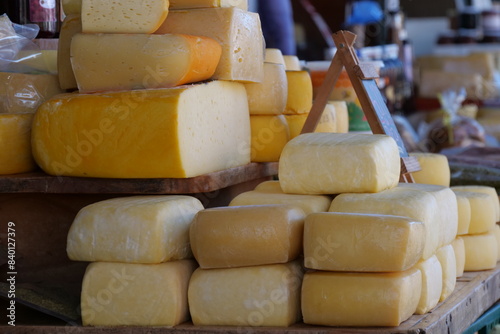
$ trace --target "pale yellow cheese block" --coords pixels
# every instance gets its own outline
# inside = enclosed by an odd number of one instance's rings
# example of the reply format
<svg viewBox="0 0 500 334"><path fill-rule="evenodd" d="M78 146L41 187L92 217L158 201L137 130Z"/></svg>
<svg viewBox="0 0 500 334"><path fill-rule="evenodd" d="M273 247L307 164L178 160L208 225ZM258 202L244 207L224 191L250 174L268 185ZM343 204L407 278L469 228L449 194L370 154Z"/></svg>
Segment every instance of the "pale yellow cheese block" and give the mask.
<svg viewBox="0 0 500 334"><path fill-rule="evenodd" d="M479 186L469 185L467 186L453 186L452 189L454 190L472 192L478 192L487 194L491 197L494 204L496 215L496 222L500 222L500 200L495 188L494 187L484 186Z"/></svg>
<svg viewBox="0 0 500 334"><path fill-rule="evenodd" d="M193 274L190 281L188 294L190 311L193 323L197 326L250 326L254 327L269 326L285 327L293 324L300 320L300 298L303 273L299 262L293 262L286 264L282 264L222 269L204 269L198 268Z"/></svg>
<svg viewBox="0 0 500 334"><path fill-rule="evenodd" d="M71 49L71 41L74 36L82 31L81 14L71 14L66 16L62 24L60 32L58 46L57 65L59 82L62 89L77 89L78 87L71 63L70 51Z"/></svg>
<svg viewBox="0 0 500 334"><path fill-rule="evenodd" d="M322 133L307 133L299 136L288 142L283 150L279 163L279 177L281 186L284 192L288 193L309 194L337 194L349 192L359 193L376 192L396 187L399 182L400 168L400 160L399 151L394 139L386 135L350 134Z"/></svg>
<svg viewBox="0 0 500 334"><path fill-rule="evenodd" d="M283 55L284 60L285 64L285 69L288 71L298 71L302 70L302 69L299 58L297 56L291 55Z"/></svg>
<svg viewBox="0 0 500 334"><path fill-rule="evenodd" d="M456 284L457 268L456 264L457 264L456 258L453 246L450 244L440 248L436 251L436 255L440 263L442 270L442 290L441 295L439 301L443 301L451 295L455 288Z"/></svg>
<svg viewBox="0 0 500 334"><path fill-rule="evenodd" d="M103 94L68 94L52 99L39 108L34 120L32 133L33 153L38 164L49 174L59 175L116 178L180 178L191 177L248 164L250 160L250 127L246 91L241 83L214 81L209 83L166 89L128 91Z"/></svg>
<svg viewBox="0 0 500 334"><path fill-rule="evenodd" d="M443 154L431 153L415 152L410 154L410 156L417 158L421 168L421 170L416 172L411 173L416 183L439 185L449 187L451 179L450 173L450 169L447 157Z"/></svg>
<svg viewBox="0 0 500 334"><path fill-rule="evenodd" d="M224 7L237 7L243 10L248 10L248 0L170 0L170 10L183 9L203 8Z"/></svg>
<svg viewBox="0 0 500 334"><path fill-rule="evenodd" d="M187 295L189 279L197 266L196 262L192 260L182 260L158 264L139 264L96 262L92 263L88 266L83 280L81 296L81 308L82 322L84 326L174 326L189 320L189 313Z"/></svg>
<svg viewBox="0 0 500 334"><path fill-rule="evenodd" d="M465 197L469 200L471 211L471 218L467 234L478 234L487 232L492 230L495 226L496 215L494 203L489 195L484 193L460 191L456 190L454 191Z"/></svg>
<svg viewBox="0 0 500 334"><path fill-rule="evenodd" d="M214 39L198 36L171 34L160 35L142 34L76 34L71 40L71 63L80 93L101 91L172 87L202 81L211 77L217 68L221 54L221 47Z"/></svg>
<svg viewBox="0 0 500 334"><path fill-rule="evenodd" d="M37 167L32 156L31 143L31 126L33 118L33 114L0 114L0 175L23 173L33 171Z"/></svg>
<svg viewBox="0 0 500 334"><path fill-rule="evenodd" d="M500 225L496 224L494 229L493 231L497 240L497 246L498 254L497 261L499 261L500 259Z"/></svg>
<svg viewBox="0 0 500 334"><path fill-rule="evenodd" d="M35 50L21 50L17 53L16 58L16 63L10 64L9 69L10 72L28 73L49 74L57 74L57 50L33 49Z"/></svg>
<svg viewBox="0 0 500 334"><path fill-rule="evenodd" d="M314 213L307 216L304 227L304 256L306 268L329 271L372 272L387 272L404 271L412 267L421 259L425 243L425 228L424 224L405 217L371 214L338 213L330 212L326 213Z"/></svg>
<svg viewBox="0 0 500 334"><path fill-rule="evenodd" d="M435 197L426 192L407 189L398 187L378 193L370 194L341 194L335 197L329 209L330 212L358 213L379 214L391 215L408 217L416 221L424 222L426 232L425 245L422 258L427 259L432 256L439 247L439 241L440 227L437 223L435 216L439 209Z"/></svg>
<svg viewBox="0 0 500 334"><path fill-rule="evenodd" d="M319 120L314 132L318 133L322 132L331 133L337 133L337 122L335 108L333 105L327 104ZM297 137L301 132L304 125L309 115L307 114L299 114L297 115L285 115L290 131L290 139Z"/></svg>
<svg viewBox="0 0 500 334"><path fill-rule="evenodd" d="M270 63L264 63L264 78L262 82L258 83L247 83L245 86L247 92L249 105L249 111L251 115L281 115L285 109L288 92L287 80L284 66L280 64Z"/></svg>
<svg viewBox="0 0 500 334"><path fill-rule="evenodd" d="M282 115L250 115L251 137L251 162L275 162L279 161L283 149L289 140L289 129L285 117Z"/></svg>
<svg viewBox="0 0 500 334"><path fill-rule="evenodd" d="M420 296L422 281L420 272L413 268L407 271L390 273L349 273L327 272L309 272L305 274L302 287L302 310L305 323L311 325L360 327L385 326L397 326L407 319L415 312Z"/></svg>
<svg viewBox="0 0 500 334"><path fill-rule="evenodd" d="M96 261L153 264L192 257L189 239L189 229L195 216L203 207L200 201L194 197L175 195L170 196L162 195L158 196L136 196L110 199L92 204L81 209L77 215L68 233L67 242L67 254L70 259L78 261Z"/></svg>
<svg viewBox="0 0 500 334"><path fill-rule="evenodd" d="M212 79L229 80L247 82L261 82L264 78L264 42L259 15L233 7L227 8L213 8L170 11L168 16L162 25L155 33L160 34L171 33L204 36L215 39L222 47L222 53L219 65Z"/></svg>
<svg viewBox="0 0 500 334"><path fill-rule="evenodd" d="M61 2L63 11L66 16L74 14L81 14L82 0L62 0Z"/></svg>
<svg viewBox="0 0 500 334"><path fill-rule="evenodd" d="M465 246L464 241L462 237L457 237L451 244L454 250L455 258L456 256L456 276L457 278L463 276L465 265Z"/></svg>
<svg viewBox="0 0 500 334"><path fill-rule="evenodd" d="M471 235L466 235L460 236L464 239L465 253L465 266L464 271L474 271L487 270L495 268L498 260L498 246L495 232L491 231L487 233Z"/></svg>
<svg viewBox="0 0 500 334"><path fill-rule="evenodd" d="M118 1L100 0L82 0L82 28L84 33L113 33L117 34L124 33L147 34L156 31L166 18L169 12L169 0L149 0L146 2L139 2L135 0L122 0Z"/></svg>
<svg viewBox="0 0 500 334"><path fill-rule="evenodd" d="M288 86L288 93L287 102L284 114L306 114L310 112L312 106L313 96L312 81L309 72L303 70L301 71L286 71Z"/></svg>
<svg viewBox="0 0 500 334"><path fill-rule="evenodd" d="M251 206L236 206L213 208L200 211L196 216L190 228L190 240L193 253L201 268L207 269L216 268L226 268L286 263L296 259L302 251L302 243L305 215L301 208L284 205L253 205Z"/></svg>
<svg viewBox="0 0 500 334"><path fill-rule="evenodd" d="M420 299L415 314L420 315L425 314L432 310L438 303L441 297L443 286L443 273L441 265L436 255L434 255L425 260L422 260L414 267L421 271L422 277L422 287Z"/></svg>
<svg viewBox="0 0 500 334"><path fill-rule="evenodd" d="M283 192L279 183L279 180L270 180L268 181L264 181L257 185L254 189L254 191L262 192L279 193L283 193Z"/></svg>
<svg viewBox="0 0 500 334"><path fill-rule="evenodd" d="M458 224L457 235L463 235L468 233L469 228L471 220L471 206L467 195L468 194L460 191L454 191L457 198L458 210Z"/></svg>
<svg viewBox="0 0 500 334"><path fill-rule="evenodd" d="M265 51L265 62L266 62L284 65L282 66L285 67L285 62L283 54L281 50L277 48L266 48Z"/></svg>
<svg viewBox="0 0 500 334"><path fill-rule="evenodd" d="M349 119L347 103L344 101L329 101L328 104L334 105L336 116L337 129L336 132L339 133L348 133L349 131Z"/></svg>

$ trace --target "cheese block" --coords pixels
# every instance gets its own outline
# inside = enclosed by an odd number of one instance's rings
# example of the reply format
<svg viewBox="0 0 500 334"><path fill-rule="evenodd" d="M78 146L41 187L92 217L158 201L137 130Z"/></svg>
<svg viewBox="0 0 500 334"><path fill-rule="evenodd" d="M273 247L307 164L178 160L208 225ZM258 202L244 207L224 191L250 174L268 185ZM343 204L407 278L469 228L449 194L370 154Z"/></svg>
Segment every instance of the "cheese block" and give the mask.
<svg viewBox="0 0 500 334"><path fill-rule="evenodd" d="M458 222L457 235L462 235L467 234L469 229L471 218L471 206L467 194L460 191L454 191L457 199L458 209Z"/></svg>
<svg viewBox="0 0 500 334"><path fill-rule="evenodd" d="M0 114L0 175L23 173L33 171L37 168L32 156L31 143L31 126L33 118L33 114Z"/></svg>
<svg viewBox="0 0 500 334"><path fill-rule="evenodd" d="M422 260L414 267L421 271L422 277L422 287L420 299L415 314L420 315L425 314L432 310L438 303L441 297L443 286L443 273L441 265L436 255L434 255L425 260Z"/></svg>
<svg viewBox="0 0 500 334"><path fill-rule="evenodd" d="M43 49L35 49L33 50L21 50L17 53L16 57L16 61L9 64L8 71L11 72L25 73L48 74L57 74L57 50L51 49L47 50Z"/></svg>
<svg viewBox="0 0 500 334"><path fill-rule="evenodd" d="M66 16L62 24L59 36L57 60L57 65L59 82L61 89L77 89L78 87L71 63L70 53L71 47L71 39L77 34L81 33L82 29L81 16L78 14L71 14Z"/></svg>
<svg viewBox="0 0 500 334"><path fill-rule="evenodd" d="M187 294L189 280L197 265L194 260L182 260L159 264L135 264L96 262L89 264L85 273L82 285L81 298L81 310L82 322L84 326L174 326L189 320L189 312Z"/></svg>
<svg viewBox="0 0 500 334"><path fill-rule="evenodd" d="M468 234L478 234L487 232L492 230L495 226L496 215L494 203L489 195L484 193L474 192L454 191L462 196L466 196L468 200L470 205L471 213L471 218L468 230Z"/></svg>
<svg viewBox="0 0 500 334"><path fill-rule="evenodd" d="M457 237L451 244L453 248L456 260L456 276L457 278L463 276L465 265L465 246L463 238L459 237Z"/></svg>
<svg viewBox="0 0 500 334"><path fill-rule="evenodd" d="M410 156L417 158L421 168L421 170L416 172L412 172L412 175L416 183L439 185L449 187L451 179L450 173L450 169L447 157L443 154L431 153L415 152L410 154Z"/></svg>
<svg viewBox="0 0 500 334"><path fill-rule="evenodd" d="M62 0L61 2L63 11L66 16L74 14L81 14L82 0Z"/></svg>
<svg viewBox="0 0 500 334"><path fill-rule="evenodd" d="M34 120L32 139L35 160L48 173L54 175L118 178L179 178L192 177L250 163L250 129L246 91L241 83L215 81L203 84L166 89L127 91L103 94L69 94L52 99L39 108Z"/></svg>
<svg viewBox="0 0 500 334"><path fill-rule="evenodd" d="M219 62L222 47L214 40L206 37L172 34L159 35L137 34L78 34L72 37L71 46L71 62L80 93L100 91L169 87L206 80L212 76Z"/></svg>
<svg viewBox="0 0 500 334"><path fill-rule="evenodd" d="M170 0L170 10L184 9L203 8L226 7L237 7L243 10L248 10L248 0Z"/></svg>
<svg viewBox="0 0 500 334"><path fill-rule="evenodd" d="M410 317L416 309L420 296L422 281L420 272L413 268L406 271L390 273L349 273L327 272L309 272L305 274L302 287L302 308L304 323L313 325L332 326L368 327L377 326L397 326Z"/></svg>
<svg viewBox="0 0 500 334"><path fill-rule="evenodd" d="M258 184L254 189L254 191L262 192L279 193L283 193L283 192L280 185L278 180L268 180L270 181L265 181Z"/></svg>
<svg viewBox="0 0 500 334"><path fill-rule="evenodd" d="M497 246L498 254L497 261L500 261L500 225L495 225L495 227L493 231L497 240Z"/></svg>
<svg viewBox="0 0 500 334"><path fill-rule="evenodd" d="M285 67L285 62L284 57L280 49L276 48L266 48L265 51L265 62L266 62L284 65L282 66Z"/></svg>
<svg viewBox="0 0 500 334"><path fill-rule="evenodd" d="M436 252L436 256L440 263L442 270L442 290L441 295L439 301L443 301L451 295L455 288L456 284L457 269L456 265L457 263L455 254L453 246L450 244L439 248Z"/></svg>
<svg viewBox="0 0 500 334"><path fill-rule="evenodd" d="M302 71L286 71L288 86L288 93L287 102L284 114L306 114L310 112L312 105L313 98L312 87L312 83L311 78L309 72L304 70Z"/></svg>
<svg viewBox="0 0 500 334"><path fill-rule="evenodd" d="M194 326L250 326L254 327L267 326L287 327L300 320L300 292L303 274L300 264L296 261L287 264L279 264L236 268L216 269L204 269L198 268L192 275L188 290L189 308Z"/></svg>
<svg viewBox="0 0 500 334"><path fill-rule="evenodd" d="M465 255L465 264L464 271L475 271L492 269L496 267L498 254L498 246L495 232L491 231L483 234L467 235L460 236L464 239Z"/></svg>
<svg viewBox="0 0 500 334"><path fill-rule="evenodd" d="M400 160L399 151L394 139L386 135L348 134L324 133L307 133L299 136L289 141L283 150L279 166L279 177L281 186L284 192L288 193L309 194L328 194L376 192L396 187L399 182L400 168Z"/></svg>
<svg viewBox="0 0 500 334"><path fill-rule="evenodd" d="M335 120L336 118L337 128L336 132L339 133L348 133L349 131L349 119L347 103L344 101L329 101L328 104L330 104L334 106L336 115Z"/></svg>
<svg viewBox="0 0 500 334"><path fill-rule="evenodd" d="M329 133L333 133L337 132L337 122L335 108L333 105L327 104L319 120L314 132L318 133L325 132ZM302 129L309 115L307 114L300 114L298 115L285 115L290 131L290 139L294 138L301 134Z"/></svg>
<svg viewBox="0 0 500 334"><path fill-rule="evenodd" d="M494 204L496 215L496 222L500 222L500 202L499 197L494 187L485 186L481 186L469 185L467 186L453 186L452 189L454 190L472 192L478 192L487 194L491 197Z"/></svg>
<svg viewBox="0 0 500 334"><path fill-rule="evenodd" d="M249 83L245 84L248 97L249 111L251 115L281 115L285 109L288 91L287 81L284 66L280 64L270 63L264 63L264 77L262 82L258 83Z"/></svg>
<svg viewBox="0 0 500 334"><path fill-rule="evenodd" d="M285 64L285 69L288 71L298 71L302 70L302 65L301 67L300 61L298 57L293 55L283 55L284 60Z"/></svg>
<svg viewBox="0 0 500 334"><path fill-rule="evenodd" d="M423 259L427 259L432 256L439 247L440 235L440 228L435 217L439 209L436 198L427 192L410 190L402 187L397 187L380 193L346 194L341 194L335 197L329 209L330 212L358 213L377 214L391 215L408 217L413 220L421 222L425 224L426 233L424 250L422 256Z"/></svg>
<svg viewBox="0 0 500 334"><path fill-rule="evenodd" d="M88 33L113 33L117 34L124 33L147 34L156 31L166 18L169 12L169 0L150 0L147 2L138 2L135 0L122 0L118 1L98 0L82 0L82 24L83 32Z"/></svg>
<svg viewBox="0 0 500 334"><path fill-rule="evenodd" d="M67 253L70 260L83 261L96 261L153 264L192 257L189 239L189 228L195 216L204 207L198 199L188 196L165 196L134 196L107 200L95 203L85 207L79 211L68 233L67 242Z"/></svg>
<svg viewBox="0 0 500 334"><path fill-rule="evenodd" d="M251 162L275 162L279 161L283 149L289 140L289 130L287 122L283 115L250 115L251 135Z"/></svg>
<svg viewBox="0 0 500 334"><path fill-rule="evenodd" d="M162 25L155 33L160 34L172 33L177 34L186 34L214 38L222 47L222 53L220 61L212 79L229 80L247 82L261 82L264 78L264 42L259 15L233 7L227 8L215 8L180 10L171 11Z"/></svg>
<svg viewBox="0 0 500 334"><path fill-rule="evenodd" d="M286 205L254 205L252 206L235 206L207 209L199 212L190 228L190 240L193 253L201 268L207 269L214 268L228 268L271 264L286 263L296 259L302 251L302 242L305 214L300 208Z"/></svg>
<svg viewBox="0 0 500 334"><path fill-rule="evenodd" d="M326 213L314 213L307 216L304 227L304 255L306 268L329 271L374 272L390 272L407 270L416 264L422 256L425 242L425 227L423 223L413 221L411 218L385 215L367 214L339 213L330 212Z"/></svg>
<svg viewBox="0 0 500 334"><path fill-rule="evenodd" d="M45 101L58 94L63 93L59 85L58 76L51 74L30 74L16 73L0 72L0 113L35 113L40 105Z"/></svg>

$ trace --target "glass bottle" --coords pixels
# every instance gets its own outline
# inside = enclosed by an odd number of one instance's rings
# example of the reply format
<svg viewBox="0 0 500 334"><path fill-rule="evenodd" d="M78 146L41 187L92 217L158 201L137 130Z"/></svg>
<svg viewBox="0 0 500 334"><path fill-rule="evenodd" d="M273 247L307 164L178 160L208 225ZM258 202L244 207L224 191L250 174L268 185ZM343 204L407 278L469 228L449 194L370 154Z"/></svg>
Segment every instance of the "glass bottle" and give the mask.
<svg viewBox="0 0 500 334"><path fill-rule="evenodd" d="M26 24L30 23L38 25L41 28L37 38L58 38L61 23L60 18L60 0L21 0L19 11L20 15L19 22L21 24Z"/></svg>

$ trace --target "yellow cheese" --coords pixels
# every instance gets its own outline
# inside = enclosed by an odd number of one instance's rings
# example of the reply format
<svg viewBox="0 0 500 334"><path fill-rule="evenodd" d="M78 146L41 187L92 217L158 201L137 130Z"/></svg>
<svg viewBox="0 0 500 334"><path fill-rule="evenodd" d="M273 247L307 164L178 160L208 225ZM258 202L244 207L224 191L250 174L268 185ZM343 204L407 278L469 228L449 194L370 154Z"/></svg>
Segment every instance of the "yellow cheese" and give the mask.
<svg viewBox="0 0 500 334"><path fill-rule="evenodd" d="M39 106L45 101L58 94L63 92L59 86L57 75L47 74L32 74L14 73L0 72L0 113L35 113Z"/></svg>
<svg viewBox="0 0 500 334"><path fill-rule="evenodd" d="M337 122L335 108L333 105L327 104L319 120L314 132L318 133L325 132L329 133L333 133L337 132ZM309 115L307 114L299 114L297 115L285 115L290 131L290 139L297 137L301 132L304 125Z"/></svg>
<svg viewBox="0 0 500 334"><path fill-rule="evenodd" d="M416 264L422 256L425 240L425 227L423 223L414 221L406 217L384 215L340 213L330 212L326 213L314 213L307 216L304 228L304 249L305 267L312 269L331 271L372 272L390 272L407 270Z"/></svg>
<svg viewBox="0 0 500 334"><path fill-rule="evenodd" d="M462 276L464 272L465 264L465 246L463 238L459 237L457 237L451 244L454 250L454 252L456 260L456 276L457 278Z"/></svg>
<svg viewBox="0 0 500 334"><path fill-rule="evenodd" d="M222 269L197 269L193 274L189 286L188 294L190 311L193 323L197 326L208 326L212 325L221 326L276 326L283 327L292 325L300 320L300 292L303 274L299 262L293 262L286 264L282 264Z"/></svg>
<svg viewBox="0 0 500 334"><path fill-rule="evenodd" d="M419 301L422 281L420 272L414 268L403 272L385 273L348 273L326 272L309 272L304 275L302 290L302 310L305 323L313 325L334 326L397 326L410 317L414 312Z"/></svg>
<svg viewBox="0 0 500 334"><path fill-rule="evenodd" d="M439 301L443 301L451 295L455 288L456 283L457 269L456 265L457 263L455 254L453 246L450 244L440 248L436 251L436 255L440 263L442 270L442 290L441 295Z"/></svg>
<svg viewBox="0 0 500 334"><path fill-rule="evenodd" d="M261 82L264 77L264 43L259 15L233 7L228 8L214 8L171 11L163 24L155 33L160 34L170 33L179 34L185 34L209 37L215 39L222 47L222 53L219 65L212 79L229 80L247 82Z"/></svg>
<svg viewBox="0 0 500 334"><path fill-rule="evenodd" d="M454 190L472 192L478 192L487 194L491 197L494 204L496 214L496 218L495 220L496 222L500 222L500 202L499 197L494 187L484 186L478 186L470 185L468 186L453 186L452 189Z"/></svg>
<svg viewBox="0 0 500 334"><path fill-rule="evenodd" d="M460 236L464 239L465 255L465 266L464 271L472 271L487 270L495 268L496 266L498 254L498 246L495 232L491 231L487 233L471 235L466 235Z"/></svg>
<svg viewBox="0 0 500 334"><path fill-rule="evenodd" d="M410 153L410 156L417 158L421 168L421 170L416 172L412 172L412 175L416 183L439 185L449 187L451 178L450 173L450 169L447 158L444 154L430 153L426 153L416 152L414 153Z"/></svg>
<svg viewBox="0 0 500 334"><path fill-rule="evenodd" d="M183 9L202 8L225 7L237 7L243 10L248 10L248 0L170 0L170 10Z"/></svg>
<svg viewBox="0 0 500 334"><path fill-rule="evenodd" d="M302 70L302 69L299 58L297 56L291 55L283 55L284 60L285 64L285 69L288 71L298 71Z"/></svg>
<svg viewBox="0 0 500 334"><path fill-rule="evenodd" d="M80 93L87 92L149 88L171 87L206 80L212 76L219 62L221 51L220 45L214 39L198 36L169 34L161 35L135 34L77 34L72 38L71 47L71 62Z"/></svg>
<svg viewBox="0 0 500 334"><path fill-rule="evenodd" d="M62 24L59 37L58 48L57 66L59 82L62 89L77 89L78 87L71 63L70 55L71 41L74 36L82 31L81 15L77 14L71 14L66 16Z"/></svg>
<svg viewBox="0 0 500 334"><path fill-rule="evenodd" d="M334 106L336 115L335 120L336 118L337 128L336 132L339 133L348 133L349 131L349 119L347 103L344 101L329 101L328 104L330 104Z"/></svg>
<svg viewBox="0 0 500 334"><path fill-rule="evenodd" d="M305 214L300 208L286 205L255 205L251 206L236 206L207 209L199 212L190 228L190 240L193 253L201 268L207 269L214 268L226 268L285 263L295 260L302 251L302 242Z"/></svg>
<svg viewBox="0 0 500 334"><path fill-rule="evenodd" d="M284 66L280 64L268 63L264 63L264 78L262 82L258 83L247 83L245 86L247 92L249 105L249 111L251 115L281 115L285 109L288 91L287 80Z"/></svg>
<svg viewBox="0 0 500 334"><path fill-rule="evenodd" d="M285 62L284 57L280 49L276 48L266 48L265 51L265 62L266 62L284 65L282 66L285 67Z"/></svg>
<svg viewBox="0 0 500 334"><path fill-rule="evenodd" d="M494 203L489 195L485 194L485 193L461 191L455 190L455 192L463 196L467 197L470 205L471 213L471 218L467 234L478 234L487 232L492 230L495 226L496 215Z"/></svg>
<svg viewBox="0 0 500 334"><path fill-rule="evenodd" d="M37 168L32 156L31 145L31 127L33 114L0 114L0 175L23 173L32 171Z"/></svg>
<svg viewBox="0 0 500 334"><path fill-rule="evenodd" d="M312 81L308 71L286 71L288 86L288 93L287 102L284 114L304 114L309 113L312 106L313 97L312 92Z"/></svg>
<svg viewBox="0 0 500 334"><path fill-rule="evenodd" d="M94 261L117 262L151 264L188 258L192 257L189 240L189 228L198 211L203 210L203 206L198 199L188 196L136 196L106 200L89 205L79 211L68 233L67 242L67 254L70 259L78 261Z"/></svg>
<svg viewBox="0 0 500 334"><path fill-rule="evenodd" d="M257 185L254 189L254 191L262 192L279 193L283 193L283 192L280 185L278 180L268 180L270 181L265 181Z"/></svg>
<svg viewBox="0 0 500 334"><path fill-rule="evenodd" d="M136 33L141 34L154 33L163 22L169 12L169 0L150 0L146 2L138 2L135 0L122 0L118 1L100 0L83 0L81 9L82 13L82 24L83 32L88 33Z"/></svg>
<svg viewBox="0 0 500 334"><path fill-rule="evenodd" d="M416 221L424 222L426 232L425 245L422 258L427 259L432 256L439 247L439 241L440 227L436 222L435 216L439 209L435 197L426 192L416 191L399 187L374 194L341 194L335 197L329 209L330 212L361 213L391 215L408 217Z"/></svg>
<svg viewBox="0 0 500 334"><path fill-rule="evenodd" d="M283 115L250 115L251 133L251 162L278 162L283 149L289 140L289 130L287 122Z"/></svg>
<svg viewBox="0 0 500 334"><path fill-rule="evenodd" d="M187 293L189 280L196 267L195 261L189 260L182 260L153 265L98 262L92 263L88 266L82 283L81 302L81 308L82 322L84 326L174 326L189 320Z"/></svg>
<svg viewBox="0 0 500 334"><path fill-rule="evenodd" d="M463 192L459 191L454 191L457 198L458 210L458 224L457 235L463 235L468 233L469 228L471 220L471 206L467 194Z"/></svg>
<svg viewBox="0 0 500 334"><path fill-rule="evenodd" d="M57 50L52 50L37 49L33 50L21 50L17 53L16 57L17 59L15 63L10 64L9 69L10 72L28 73L57 74Z"/></svg>
<svg viewBox="0 0 500 334"><path fill-rule="evenodd" d="M348 192L377 192L396 187L399 181L400 169L400 160L399 151L395 141L386 135L348 134L322 133L307 133L299 136L288 142L284 149L279 162L279 177L281 186L284 192L288 193L311 194L338 194Z"/></svg>
<svg viewBox="0 0 500 334"><path fill-rule="evenodd" d="M422 277L422 287L420 299L415 314L421 315L430 312L438 303L442 294L443 284L443 274L441 265L436 255L434 255L426 260L422 260L414 267L421 271Z"/></svg>
<svg viewBox="0 0 500 334"><path fill-rule="evenodd" d="M62 5L63 11L66 16L74 14L81 14L82 0L62 0Z"/></svg>
<svg viewBox="0 0 500 334"><path fill-rule="evenodd" d="M493 231L497 240L497 246L498 254L497 261L500 261L500 225L495 225L495 227Z"/></svg>
<svg viewBox="0 0 500 334"><path fill-rule="evenodd" d="M35 159L46 172L53 175L60 175L117 178L180 178L191 177L246 164L250 162L250 129L246 91L241 83L214 81L203 84L167 89L128 91L104 94L68 94L52 99L39 108L34 120L32 140Z"/></svg>

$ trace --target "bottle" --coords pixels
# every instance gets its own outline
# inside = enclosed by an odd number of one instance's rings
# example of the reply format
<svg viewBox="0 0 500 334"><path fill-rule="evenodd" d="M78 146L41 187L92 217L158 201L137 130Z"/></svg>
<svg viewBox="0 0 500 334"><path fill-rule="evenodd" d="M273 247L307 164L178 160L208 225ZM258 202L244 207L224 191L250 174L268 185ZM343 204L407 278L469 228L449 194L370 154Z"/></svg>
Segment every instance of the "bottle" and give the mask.
<svg viewBox="0 0 500 334"><path fill-rule="evenodd" d="M37 38L59 38L59 33L61 21L60 10L60 0L21 0L19 7L20 24L27 24L31 23L40 26L40 31Z"/></svg>

